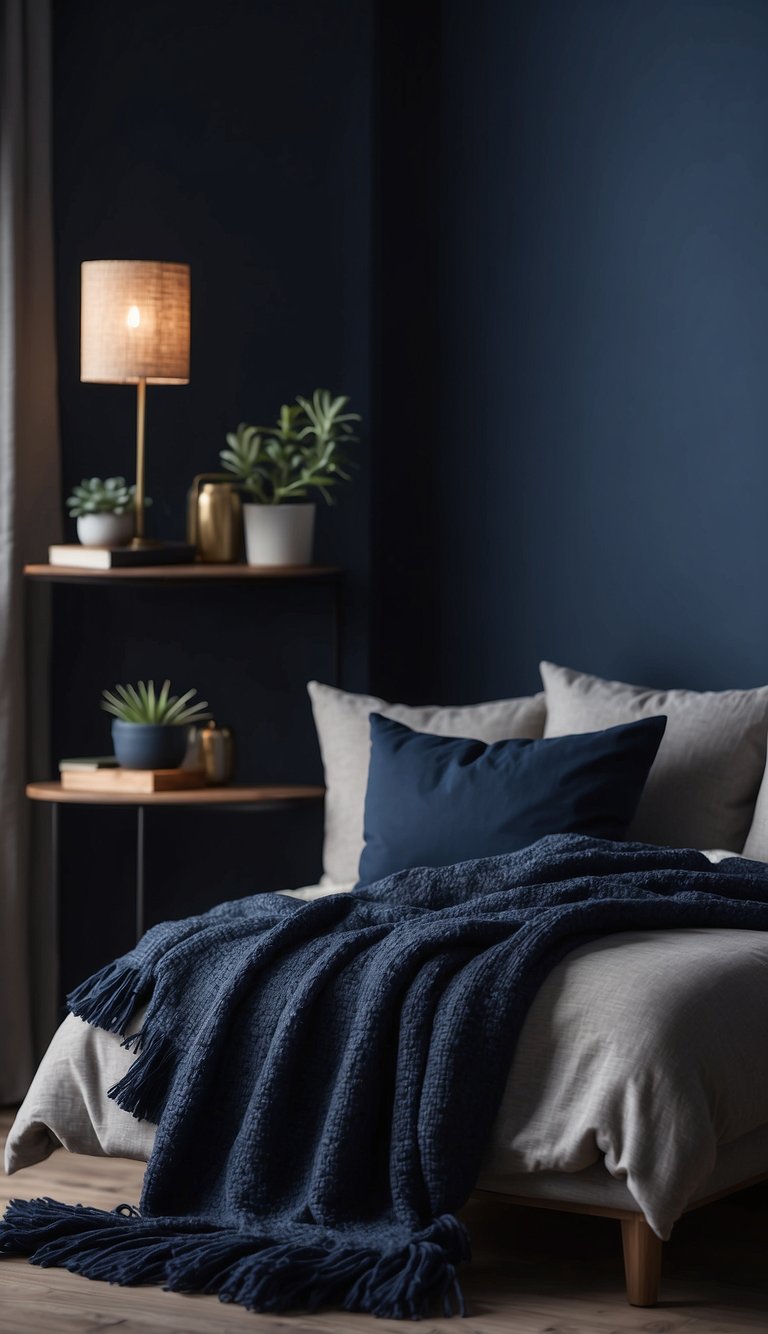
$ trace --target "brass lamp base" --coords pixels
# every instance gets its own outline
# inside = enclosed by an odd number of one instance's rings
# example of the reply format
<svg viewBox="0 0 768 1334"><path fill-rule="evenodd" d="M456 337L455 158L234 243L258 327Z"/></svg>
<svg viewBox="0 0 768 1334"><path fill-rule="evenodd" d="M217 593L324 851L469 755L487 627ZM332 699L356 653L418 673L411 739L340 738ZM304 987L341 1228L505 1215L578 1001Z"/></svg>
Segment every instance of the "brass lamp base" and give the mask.
<svg viewBox="0 0 768 1334"><path fill-rule="evenodd" d="M137 414L136 459L135 522L135 535L131 543L132 548L137 549L152 544L144 537L145 509L145 425L146 377L140 376L137 383Z"/></svg>
<svg viewBox="0 0 768 1334"><path fill-rule="evenodd" d="M145 536L145 427L146 377L139 377L137 384L136 480L135 497L135 534L130 543L129 549L135 552L157 552L157 564L176 563L194 559L194 548L187 544L153 539ZM152 557L142 559L137 555L136 564L148 564L152 562Z"/></svg>
<svg viewBox="0 0 768 1334"><path fill-rule="evenodd" d="M135 535L130 542L130 548L136 550L143 549L159 548L167 544L159 540L148 538L144 536Z"/></svg>

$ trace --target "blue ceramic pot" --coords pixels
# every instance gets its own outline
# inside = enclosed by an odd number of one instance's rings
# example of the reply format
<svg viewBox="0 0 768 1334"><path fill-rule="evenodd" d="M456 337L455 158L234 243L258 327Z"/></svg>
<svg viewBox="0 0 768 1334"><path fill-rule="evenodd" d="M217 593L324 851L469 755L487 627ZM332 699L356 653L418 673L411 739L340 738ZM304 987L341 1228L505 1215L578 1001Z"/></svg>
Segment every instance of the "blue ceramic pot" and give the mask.
<svg viewBox="0 0 768 1334"><path fill-rule="evenodd" d="M112 737L115 756L122 767L129 769L166 769L179 767L183 761L187 746L187 726L129 723L116 719L112 723Z"/></svg>

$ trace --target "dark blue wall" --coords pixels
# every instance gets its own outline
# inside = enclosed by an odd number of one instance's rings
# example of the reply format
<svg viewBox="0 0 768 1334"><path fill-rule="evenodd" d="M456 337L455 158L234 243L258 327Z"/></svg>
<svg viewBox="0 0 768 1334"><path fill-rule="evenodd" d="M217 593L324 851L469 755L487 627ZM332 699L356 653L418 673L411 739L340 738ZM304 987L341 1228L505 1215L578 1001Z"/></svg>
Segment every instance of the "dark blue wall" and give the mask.
<svg viewBox="0 0 768 1334"><path fill-rule="evenodd" d="M195 472L215 470L225 434L241 420L269 420L283 402L319 386L349 393L366 420L355 481L329 512L320 506L317 557L348 570L343 682L354 689L368 684L370 332L372 5L334 0L137 0L127 5L94 0L54 0L54 199L63 476L66 489L85 475L134 474L135 393L127 388L79 384L79 289L81 260L92 258L161 258L190 262L192 270L192 361L189 387L149 389L147 413L148 489L154 500L149 523L159 537L182 537L186 491ZM237 778L243 782L319 782L322 771L305 686L308 676L331 677L333 644L328 589L195 585L186 588L114 586L58 588L54 592L52 764L63 755L105 753L110 747L108 717L98 708L101 688L145 675L200 689L218 719L236 730ZM315 880L319 874L322 813L320 805L301 813L148 812L146 835L147 921L193 912L221 899ZM69 985L131 944L135 838L133 811L74 808L62 813L62 976Z"/></svg>
<svg viewBox="0 0 768 1334"><path fill-rule="evenodd" d="M156 526L180 534L184 490L194 471L214 464L225 429L242 416L259 417L296 390L323 381L350 390L369 421L361 476L335 512L322 515L319 554L350 566L352 591L347 683L371 683L394 696L469 698L531 688L540 655L633 679L717 687L766 679L768 629L761 614L768 544L768 4L757 0L394 0L376 4L338 0L198 0L107 6L94 0L55 4L56 215L64 477L132 467L132 404L127 390L78 385L78 264L87 256L161 254L191 260L194 278L193 377L189 389L154 391L149 404L150 477Z"/></svg>
<svg viewBox="0 0 768 1334"><path fill-rule="evenodd" d="M440 282L439 239L441 75L440 22L441 0L381 0L377 5L372 81L374 112L374 186L372 220L372 378L374 425L371 476L370 658L372 690L389 698L416 701L434 697L439 639L439 571L436 546L437 498L434 480L439 443L440 363Z"/></svg>
<svg viewBox="0 0 768 1334"><path fill-rule="evenodd" d="M705 687L747 686L768 680L768 521L768 7L763 0L445 0L442 7L441 282L441 428L433 475L440 616L437 693L467 699L533 688L539 656L624 679Z"/></svg>
<svg viewBox="0 0 768 1334"><path fill-rule="evenodd" d="M123 6L96 0L56 0L54 7L54 189L63 476L66 489L83 476L135 471L135 391L79 383L80 262L90 258L162 258L189 262L192 270L192 351L189 387L149 389L147 413L148 489L154 500L149 526L161 537L183 537L185 493L195 472L216 470L225 434L241 421L273 420L281 403L321 385L351 395L370 428L369 373L372 5L338 0L139 0ZM355 483L329 512L320 505L317 557L349 568L347 680L360 687L367 682L368 448L366 435Z"/></svg>

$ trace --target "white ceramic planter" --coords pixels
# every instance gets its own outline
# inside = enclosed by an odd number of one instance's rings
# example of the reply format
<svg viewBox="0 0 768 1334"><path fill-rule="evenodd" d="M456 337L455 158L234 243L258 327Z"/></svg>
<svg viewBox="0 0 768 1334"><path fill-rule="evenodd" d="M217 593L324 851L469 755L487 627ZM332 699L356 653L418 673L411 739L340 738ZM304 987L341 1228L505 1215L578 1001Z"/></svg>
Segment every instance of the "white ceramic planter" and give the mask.
<svg viewBox="0 0 768 1334"><path fill-rule="evenodd" d="M243 507L247 564L254 566L299 565L311 565L313 544L316 504L310 503L267 505L245 503Z"/></svg>
<svg viewBox="0 0 768 1334"><path fill-rule="evenodd" d="M132 511L122 515L116 515L112 513L98 513L81 515L77 520L77 532L80 543L85 546L104 547L119 547L129 544L134 534L134 515Z"/></svg>

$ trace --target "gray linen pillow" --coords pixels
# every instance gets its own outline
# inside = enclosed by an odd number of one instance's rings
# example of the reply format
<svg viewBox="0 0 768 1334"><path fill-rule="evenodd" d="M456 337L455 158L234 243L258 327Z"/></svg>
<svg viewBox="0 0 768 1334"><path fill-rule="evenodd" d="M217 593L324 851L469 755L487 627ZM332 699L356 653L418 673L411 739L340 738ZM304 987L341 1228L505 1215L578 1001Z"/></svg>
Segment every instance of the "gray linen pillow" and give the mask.
<svg viewBox="0 0 768 1334"><path fill-rule="evenodd" d="M653 715L666 714L668 725L627 838L665 846L716 847L741 852L747 839L766 762L766 737L768 733L768 687L718 692L699 692L679 689L657 690L606 680L544 662L539 664L547 700L546 737L591 731Z"/></svg>
<svg viewBox="0 0 768 1334"><path fill-rule="evenodd" d="M323 885L349 886L357 880L359 862L364 843L363 832L364 806L370 756L369 714L376 711L415 730L439 736L462 737L488 742L519 738L539 739L543 735L545 716L544 694L460 707L394 705L372 695L354 694L312 681L308 685L324 768L326 788Z"/></svg>
<svg viewBox="0 0 768 1334"><path fill-rule="evenodd" d="M745 857L761 861L768 862L768 763L758 793L752 821L745 845L742 850Z"/></svg>

